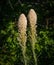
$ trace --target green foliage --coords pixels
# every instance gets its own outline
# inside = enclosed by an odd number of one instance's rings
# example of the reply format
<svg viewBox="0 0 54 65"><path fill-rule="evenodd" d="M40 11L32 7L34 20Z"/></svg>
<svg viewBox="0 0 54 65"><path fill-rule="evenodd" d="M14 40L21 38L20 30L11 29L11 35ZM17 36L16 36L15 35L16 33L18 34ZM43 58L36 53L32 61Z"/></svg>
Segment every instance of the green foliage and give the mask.
<svg viewBox="0 0 54 65"><path fill-rule="evenodd" d="M4 42L0 44L2 44L0 48L1 48L1 50L0 54L1 52L0 57L0 64L2 65L6 64L4 65L13 65L17 58L16 54L17 50L15 50L19 47L17 47L18 45L17 38L18 34L16 30L14 29L16 29L15 26L14 22L10 21L6 27L5 30L1 30L1 34L0 32L1 38L4 37L2 40ZM8 59L8 60L7 61L7 59Z"/></svg>

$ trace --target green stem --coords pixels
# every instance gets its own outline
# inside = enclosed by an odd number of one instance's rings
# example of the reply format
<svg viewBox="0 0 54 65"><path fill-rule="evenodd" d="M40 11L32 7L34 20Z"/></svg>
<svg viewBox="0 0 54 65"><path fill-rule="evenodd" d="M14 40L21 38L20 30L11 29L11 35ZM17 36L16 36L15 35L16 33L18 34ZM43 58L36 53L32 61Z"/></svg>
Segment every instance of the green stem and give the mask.
<svg viewBox="0 0 54 65"><path fill-rule="evenodd" d="M23 58L24 56L24 61L25 65L27 65L26 54L26 47L24 45L22 48Z"/></svg>
<svg viewBox="0 0 54 65"><path fill-rule="evenodd" d="M37 65L37 57L35 53L35 45L34 47L35 43L33 43L32 46L32 50L35 63L35 65Z"/></svg>

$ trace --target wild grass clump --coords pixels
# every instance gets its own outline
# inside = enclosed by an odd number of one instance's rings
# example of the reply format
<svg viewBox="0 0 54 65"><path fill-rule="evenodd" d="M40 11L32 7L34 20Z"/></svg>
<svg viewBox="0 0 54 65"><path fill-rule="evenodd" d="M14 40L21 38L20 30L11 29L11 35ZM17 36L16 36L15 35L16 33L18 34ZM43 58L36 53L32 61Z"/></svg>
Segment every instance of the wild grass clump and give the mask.
<svg viewBox="0 0 54 65"><path fill-rule="evenodd" d="M27 21L27 19L25 15L23 14L20 15L18 22L18 26L19 38L19 43L20 41L19 45L20 44L22 48L22 51L24 59L25 65L27 65L26 52L26 46L27 36L31 36L30 37L29 41L31 41L32 50L35 63L35 65L37 65L37 57L35 53L35 49L36 37L36 27L37 19L37 15L33 9L30 9L29 13L28 14L28 24ZM27 31L31 32L27 35L26 34L27 28L27 24L29 25L29 30Z"/></svg>

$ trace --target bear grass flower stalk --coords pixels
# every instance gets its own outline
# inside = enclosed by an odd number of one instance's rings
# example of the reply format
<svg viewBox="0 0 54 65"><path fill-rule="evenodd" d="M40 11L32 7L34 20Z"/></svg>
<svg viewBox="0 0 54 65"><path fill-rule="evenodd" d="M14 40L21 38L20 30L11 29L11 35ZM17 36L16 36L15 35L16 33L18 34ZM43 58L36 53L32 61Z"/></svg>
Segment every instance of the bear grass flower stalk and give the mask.
<svg viewBox="0 0 54 65"><path fill-rule="evenodd" d="M22 48L22 52L24 59L24 61L25 65L27 65L26 54L26 40L27 38L26 34L27 22L26 16L23 14L21 14L18 21L18 26L19 36L20 44Z"/></svg>
<svg viewBox="0 0 54 65"><path fill-rule="evenodd" d="M33 9L30 9L29 13L28 14L28 20L30 28L30 39L32 47L33 57L34 57L35 65L37 65L37 57L35 53L35 49L36 37L36 27L37 19L37 15Z"/></svg>

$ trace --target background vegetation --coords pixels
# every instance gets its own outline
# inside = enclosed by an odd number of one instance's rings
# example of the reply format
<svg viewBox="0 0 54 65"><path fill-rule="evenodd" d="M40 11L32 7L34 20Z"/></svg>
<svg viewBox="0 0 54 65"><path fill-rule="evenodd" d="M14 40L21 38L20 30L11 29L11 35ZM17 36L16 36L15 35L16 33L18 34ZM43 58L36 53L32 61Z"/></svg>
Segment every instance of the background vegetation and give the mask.
<svg viewBox="0 0 54 65"><path fill-rule="evenodd" d="M54 9L53 11L54 7L54 1L52 0L36 0L38 1L34 0L35 1L29 0L25 0L27 1L23 0L22 1L20 0L0 0L0 65L23 65L23 57L21 52L21 48L19 44L18 44L19 42L17 40L18 34L17 25L17 21L20 14L23 13L27 15L29 10L32 8L37 12L38 19L37 24L37 42L35 46L36 47L35 50L38 57L38 65L54 65ZM34 62L32 54L31 47L29 40L29 35L28 37L27 44L27 48L28 60L28 62L29 60L28 65L34 65Z"/></svg>

